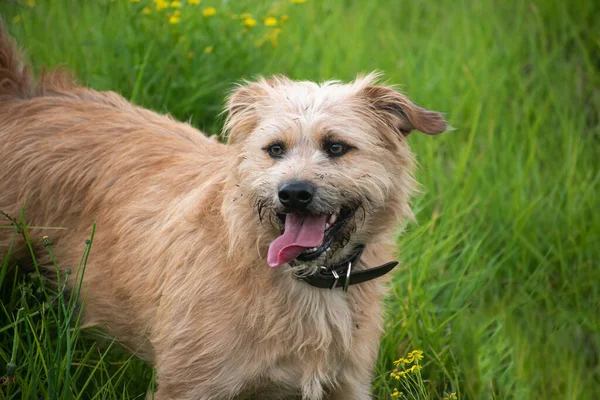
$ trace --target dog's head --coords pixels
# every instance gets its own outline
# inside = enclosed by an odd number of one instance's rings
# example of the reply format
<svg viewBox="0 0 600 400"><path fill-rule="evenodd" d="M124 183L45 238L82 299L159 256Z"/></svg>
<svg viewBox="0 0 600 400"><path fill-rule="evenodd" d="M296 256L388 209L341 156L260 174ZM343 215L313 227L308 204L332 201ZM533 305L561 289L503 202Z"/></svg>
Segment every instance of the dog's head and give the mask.
<svg viewBox="0 0 600 400"><path fill-rule="evenodd" d="M447 130L447 124L439 113L421 108L390 87L376 85L376 75L372 74L348 84L329 82L320 85L310 82L297 82L281 77L265 79L239 87L229 98L227 128L229 145L239 146L240 158L237 174L240 188L250 199L264 231L262 236L269 239L268 263L272 266L284 264L316 266L338 261L351 254L356 245L375 241L401 218L411 216L408 201L415 185L412 177L413 161L405 137L414 129L429 134L438 134Z"/></svg>

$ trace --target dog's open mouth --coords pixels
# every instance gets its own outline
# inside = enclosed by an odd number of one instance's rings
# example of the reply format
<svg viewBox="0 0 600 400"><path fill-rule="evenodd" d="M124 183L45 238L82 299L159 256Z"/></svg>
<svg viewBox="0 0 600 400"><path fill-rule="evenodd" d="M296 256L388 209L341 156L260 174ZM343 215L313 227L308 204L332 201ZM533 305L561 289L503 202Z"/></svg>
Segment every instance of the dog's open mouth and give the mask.
<svg viewBox="0 0 600 400"><path fill-rule="evenodd" d="M284 228L282 234L270 244L268 255L268 263L272 268L295 259L302 261L310 261L318 258L327 251L331 251L331 247L341 235L343 229L351 219L353 212L350 208L342 207L339 211L331 214L313 215L293 212L276 215Z"/></svg>

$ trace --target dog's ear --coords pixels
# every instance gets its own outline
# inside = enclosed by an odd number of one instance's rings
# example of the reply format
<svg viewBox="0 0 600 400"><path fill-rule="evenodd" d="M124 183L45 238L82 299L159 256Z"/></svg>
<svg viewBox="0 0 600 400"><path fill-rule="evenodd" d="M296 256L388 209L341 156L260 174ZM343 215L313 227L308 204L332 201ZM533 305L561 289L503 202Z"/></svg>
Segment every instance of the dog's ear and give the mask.
<svg viewBox="0 0 600 400"><path fill-rule="evenodd" d="M429 110L418 106L411 102L408 98L392 88L384 86L367 85L361 91L361 95L366 99L373 110L386 125L404 136L408 135L413 129L431 135L436 135L444 132L450 128L442 116L439 112Z"/></svg>
<svg viewBox="0 0 600 400"><path fill-rule="evenodd" d="M228 143L234 143L238 142L244 137L254 130L258 123L258 117L257 106L261 99L268 94L264 89L260 83L248 83L235 89L229 97L227 104L227 118L225 124L225 129L227 133Z"/></svg>
<svg viewBox="0 0 600 400"><path fill-rule="evenodd" d="M260 78L255 82L248 82L239 86L233 91L229 97L226 110L228 114L225 125L225 129L228 134L228 143L238 143L246 137L255 129L259 122L260 118L260 106L265 104L272 96L274 88L290 82L287 78L280 76L274 76L269 78Z"/></svg>

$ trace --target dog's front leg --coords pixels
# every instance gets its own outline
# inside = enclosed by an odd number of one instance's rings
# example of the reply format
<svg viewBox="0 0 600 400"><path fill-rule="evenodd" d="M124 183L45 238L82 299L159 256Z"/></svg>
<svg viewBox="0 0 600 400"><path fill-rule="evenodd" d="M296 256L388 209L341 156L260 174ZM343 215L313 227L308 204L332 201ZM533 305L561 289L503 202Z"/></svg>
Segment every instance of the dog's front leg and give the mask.
<svg viewBox="0 0 600 400"><path fill-rule="evenodd" d="M156 355L157 390L153 396L154 400L217 400L237 398L250 378L248 375L252 369L248 365L243 358L235 357L243 352L221 335L219 340L215 337L205 337L206 342L213 344L204 346L192 336L187 335L179 336L176 333L170 347L161 347L165 351Z"/></svg>
<svg viewBox="0 0 600 400"><path fill-rule="evenodd" d="M228 382L208 381L210 380L200 382L186 379L182 373L182 379L178 381L166 381L158 376L157 383L158 387L156 393L148 392L145 400L217 400L238 398L239 392L239 386L235 386L240 382ZM157 373L160 375L160 371Z"/></svg>
<svg viewBox="0 0 600 400"><path fill-rule="evenodd" d="M371 382L378 352L379 337L377 329L369 330L366 329L355 332L353 351L345 363L337 379L338 384L330 393L328 400L369 400L373 398L371 394ZM378 321L372 321L371 326L377 327ZM365 322L364 326L368 326Z"/></svg>

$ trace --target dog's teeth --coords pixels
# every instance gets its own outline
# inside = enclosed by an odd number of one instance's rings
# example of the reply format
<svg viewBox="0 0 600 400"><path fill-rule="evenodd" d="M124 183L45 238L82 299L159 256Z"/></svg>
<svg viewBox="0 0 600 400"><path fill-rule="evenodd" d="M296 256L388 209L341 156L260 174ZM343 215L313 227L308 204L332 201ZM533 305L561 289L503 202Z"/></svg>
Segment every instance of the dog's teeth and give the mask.
<svg viewBox="0 0 600 400"><path fill-rule="evenodd" d="M327 252L331 252L332 251L331 247L328 247L326 251Z"/></svg>
<svg viewBox="0 0 600 400"><path fill-rule="evenodd" d="M337 214L332 214L329 218L328 223L331 225L333 225L337 219Z"/></svg>

